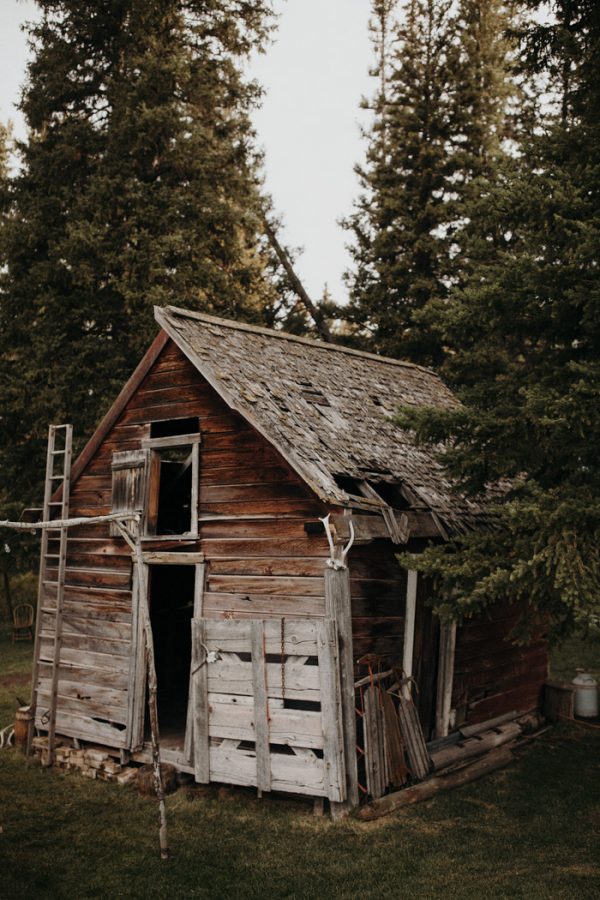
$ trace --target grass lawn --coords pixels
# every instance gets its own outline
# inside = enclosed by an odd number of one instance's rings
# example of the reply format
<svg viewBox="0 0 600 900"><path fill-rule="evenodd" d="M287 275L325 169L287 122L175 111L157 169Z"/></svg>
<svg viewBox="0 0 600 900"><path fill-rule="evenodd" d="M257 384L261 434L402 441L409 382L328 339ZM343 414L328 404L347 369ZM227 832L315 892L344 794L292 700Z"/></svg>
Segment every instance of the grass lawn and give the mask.
<svg viewBox="0 0 600 900"><path fill-rule="evenodd" d="M12 750L0 751L0 897L13 898L330 898L468 898L472 897L583 898L600 897L600 729L564 724L553 728L535 741L527 755L507 770L372 824L314 818L306 803L275 798L258 801L252 792L219 788L181 790L168 798L169 836L173 855L166 864L158 859L156 803L138 796L134 789L85 779L77 774L54 775ZM0 728L12 720L17 697L28 699L31 645L11 645L6 631L0 633ZM569 676L577 658L600 671L600 648L597 643L584 650L574 641L556 656L555 677Z"/></svg>

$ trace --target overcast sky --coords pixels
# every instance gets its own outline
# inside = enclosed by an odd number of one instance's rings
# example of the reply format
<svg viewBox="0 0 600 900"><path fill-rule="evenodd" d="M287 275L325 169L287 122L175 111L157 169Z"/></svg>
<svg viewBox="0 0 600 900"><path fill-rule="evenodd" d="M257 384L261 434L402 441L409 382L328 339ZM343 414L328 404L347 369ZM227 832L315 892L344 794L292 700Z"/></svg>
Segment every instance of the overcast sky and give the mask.
<svg viewBox="0 0 600 900"><path fill-rule="evenodd" d="M344 245L349 239L336 222L350 211L358 189L353 167L365 153L358 124L366 118L359 108L360 97L374 90L367 72L372 60L367 28L370 0L272 0L279 17L279 29L268 51L251 62L250 73L262 83L266 92L262 108L255 116L259 144L266 155L266 184L285 223L284 237L289 244L305 248L296 266L310 294L319 298L326 282L336 300L344 299L343 272L350 262ZM37 14L34 0L0 0L0 120L13 120L17 134L23 136L23 126L15 106L24 77L27 54L26 36L19 30L22 23Z"/></svg>

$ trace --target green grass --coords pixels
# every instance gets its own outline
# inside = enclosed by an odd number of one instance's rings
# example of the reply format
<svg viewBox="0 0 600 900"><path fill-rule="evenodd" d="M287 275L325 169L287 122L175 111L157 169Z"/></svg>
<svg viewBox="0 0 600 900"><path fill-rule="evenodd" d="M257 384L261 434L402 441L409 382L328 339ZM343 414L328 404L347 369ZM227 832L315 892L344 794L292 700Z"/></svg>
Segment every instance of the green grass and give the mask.
<svg viewBox="0 0 600 900"><path fill-rule="evenodd" d="M596 898L600 892L600 730L574 724L554 727L532 743L529 752L509 769L373 824L313 818L308 804L273 797L258 801L251 791L220 789L183 789L167 799L171 859L165 863L158 860L155 801L138 797L133 789L85 779L76 774L55 775L11 750L0 752L0 897L15 898L306 898ZM14 695L28 696L31 647L9 644L7 633L0 633L0 728L15 710ZM597 666L600 656L597 646L591 661Z"/></svg>

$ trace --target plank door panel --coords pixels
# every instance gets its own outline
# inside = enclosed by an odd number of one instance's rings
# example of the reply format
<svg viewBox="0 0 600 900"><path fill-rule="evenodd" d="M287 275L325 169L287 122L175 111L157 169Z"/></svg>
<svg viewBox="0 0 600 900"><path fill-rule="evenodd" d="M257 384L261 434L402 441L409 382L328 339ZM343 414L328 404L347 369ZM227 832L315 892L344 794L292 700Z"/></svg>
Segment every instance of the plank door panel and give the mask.
<svg viewBox="0 0 600 900"><path fill-rule="evenodd" d="M268 619L220 620L197 618L192 621L192 678L194 767L197 781L226 783L257 787L261 791L283 791L344 801L346 792L341 710L337 633L334 621L323 619Z"/></svg>

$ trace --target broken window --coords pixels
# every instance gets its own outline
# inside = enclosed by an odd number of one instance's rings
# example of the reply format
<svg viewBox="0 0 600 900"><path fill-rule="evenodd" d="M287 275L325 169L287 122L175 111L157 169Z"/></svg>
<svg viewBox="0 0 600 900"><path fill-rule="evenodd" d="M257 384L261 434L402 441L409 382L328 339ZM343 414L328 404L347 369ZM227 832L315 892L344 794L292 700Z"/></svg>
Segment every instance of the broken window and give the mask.
<svg viewBox="0 0 600 900"><path fill-rule="evenodd" d="M143 446L149 449L151 454L148 484L148 499L145 532L151 536L172 536L197 535L199 455L200 434L197 430L198 419L188 420L152 424L163 426L152 430L151 437L143 442ZM189 426L195 423L196 433L182 433L179 429L182 422Z"/></svg>

